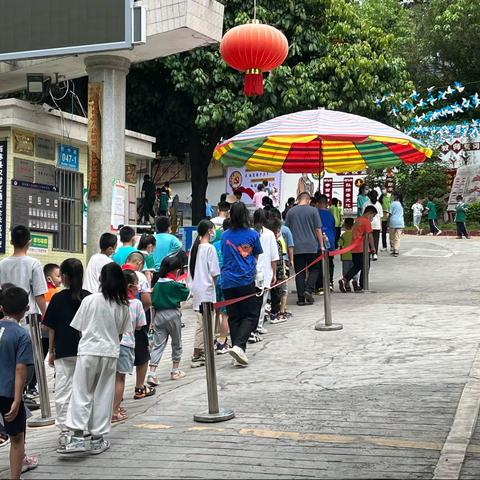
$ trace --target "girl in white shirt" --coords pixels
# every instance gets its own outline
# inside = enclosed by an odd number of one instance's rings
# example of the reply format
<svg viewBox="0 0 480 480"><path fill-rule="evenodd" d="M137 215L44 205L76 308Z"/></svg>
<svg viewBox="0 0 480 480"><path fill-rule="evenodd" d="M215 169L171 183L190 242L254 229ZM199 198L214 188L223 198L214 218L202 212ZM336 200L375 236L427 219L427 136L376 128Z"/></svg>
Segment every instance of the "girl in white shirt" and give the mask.
<svg viewBox="0 0 480 480"><path fill-rule="evenodd" d="M260 236L260 242L262 247L263 253L259 255L257 263L257 270L263 278L263 286L267 288L276 283L276 264L279 259L277 242L275 234L270 230L264 227L266 220L265 210L259 209L254 212L254 225ZM253 343L263 339L257 335L268 333L263 325L264 323L265 311L269 294L267 289L263 294L261 310L260 311L259 320L256 332L253 332L248 342Z"/></svg>
<svg viewBox="0 0 480 480"><path fill-rule="evenodd" d="M188 282L192 297L193 308L196 313L197 319L197 325L194 340L194 349L191 364L192 369L193 368L205 365L203 326L201 308L202 302L208 302L215 303L216 299L215 284L220 272L219 264L216 249L210 242L215 239L215 226L210 220L203 220L198 224L197 231L197 237L191 249L189 259Z"/></svg>
<svg viewBox="0 0 480 480"><path fill-rule="evenodd" d="M116 368L120 347L120 337L125 333L130 333L133 329L130 317L127 284L120 266L112 262L102 268L100 276L100 285L101 293L94 293L83 300L70 326L82 334L78 345L77 360L72 385L72 393L65 424L74 434L63 448L57 449L58 453L67 454L87 451L83 432L88 431L92 434L89 450L91 454L99 454L108 449L111 444L103 438L110 430L114 396Z"/></svg>
<svg viewBox="0 0 480 480"><path fill-rule="evenodd" d="M377 209L377 214L373 218L371 222L375 248L375 252L378 252L379 242L382 226L383 209L382 206L378 200L378 194L376 190L371 190L368 194L369 199L363 206L362 213L368 205L372 205ZM371 260L376 261L378 258L377 253L374 253Z"/></svg>

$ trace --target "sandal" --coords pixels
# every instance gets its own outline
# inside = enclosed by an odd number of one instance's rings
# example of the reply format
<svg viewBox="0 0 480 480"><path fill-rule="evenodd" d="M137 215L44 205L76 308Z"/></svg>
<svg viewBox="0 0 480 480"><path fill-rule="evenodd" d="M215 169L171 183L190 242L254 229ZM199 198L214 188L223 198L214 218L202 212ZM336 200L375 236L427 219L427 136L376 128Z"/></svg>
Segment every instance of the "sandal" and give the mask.
<svg viewBox="0 0 480 480"><path fill-rule="evenodd" d="M10 439L8 435L2 433L1 435L0 433L0 448L5 447L10 444Z"/></svg>
<svg viewBox="0 0 480 480"><path fill-rule="evenodd" d="M146 385L143 385L145 386L139 388L135 388L134 400L135 399L142 399L148 397L153 396L156 392L155 388L150 387Z"/></svg>
<svg viewBox="0 0 480 480"><path fill-rule="evenodd" d="M25 455L22 464L22 468L21 473L25 473L38 467L39 463L39 462L38 458L33 456Z"/></svg>
<svg viewBox="0 0 480 480"><path fill-rule="evenodd" d="M119 412L112 415L111 422L113 424L122 422L128 419L128 415L125 410L125 412L123 412L120 410Z"/></svg>

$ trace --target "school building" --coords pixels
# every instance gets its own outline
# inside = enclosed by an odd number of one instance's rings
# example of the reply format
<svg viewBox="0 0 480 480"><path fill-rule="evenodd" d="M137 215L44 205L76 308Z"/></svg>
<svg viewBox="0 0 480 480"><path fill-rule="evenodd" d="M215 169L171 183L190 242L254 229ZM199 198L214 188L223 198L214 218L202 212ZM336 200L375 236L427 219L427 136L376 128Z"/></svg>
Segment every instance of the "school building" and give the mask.
<svg viewBox="0 0 480 480"><path fill-rule="evenodd" d="M55 110L45 105L33 105L25 101L9 98L0 101L0 259L12 253L9 237L10 228L22 224L28 226L33 233L31 254L44 264L49 262L60 263L66 258L75 257L86 263L86 246L89 234L87 227L88 203L86 199L87 183L87 118ZM144 174L150 171L150 161L156 156L152 150L155 138L136 132L125 130L125 158L117 160L125 163L125 181L113 178L107 179L113 184L111 224L100 226L106 231L114 230L119 224L136 224L137 203Z"/></svg>

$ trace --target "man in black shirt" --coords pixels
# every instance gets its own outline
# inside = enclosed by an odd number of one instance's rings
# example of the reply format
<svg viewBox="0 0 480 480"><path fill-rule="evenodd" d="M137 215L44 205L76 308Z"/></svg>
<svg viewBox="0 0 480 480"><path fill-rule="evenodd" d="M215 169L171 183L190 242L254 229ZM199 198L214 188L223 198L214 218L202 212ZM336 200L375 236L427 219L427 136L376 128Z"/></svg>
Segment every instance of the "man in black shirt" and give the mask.
<svg viewBox="0 0 480 480"><path fill-rule="evenodd" d="M155 200L155 184L151 181L151 177L148 174L144 176L144 181L142 187L142 192L141 192L143 204L142 213L142 219L144 219L148 222L150 220L150 216L155 218L155 212L153 211L153 207Z"/></svg>

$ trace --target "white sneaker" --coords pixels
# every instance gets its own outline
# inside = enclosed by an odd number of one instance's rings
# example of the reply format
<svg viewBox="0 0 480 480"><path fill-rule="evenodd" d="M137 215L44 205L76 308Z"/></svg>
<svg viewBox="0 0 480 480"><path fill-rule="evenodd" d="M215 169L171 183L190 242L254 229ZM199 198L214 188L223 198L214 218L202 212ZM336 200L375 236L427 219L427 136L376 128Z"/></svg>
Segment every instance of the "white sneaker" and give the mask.
<svg viewBox="0 0 480 480"><path fill-rule="evenodd" d="M86 452L86 447L84 438L72 436L68 442L63 446L57 449L57 452L63 454L82 453Z"/></svg>
<svg viewBox="0 0 480 480"><path fill-rule="evenodd" d="M232 360L232 366L240 368L245 368L249 365L244 365L240 364L237 360L233 359Z"/></svg>
<svg viewBox="0 0 480 480"><path fill-rule="evenodd" d="M92 439L90 443L90 454L93 455L98 455L102 453L110 448L110 443L109 441L104 439L105 438L102 438L98 439Z"/></svg>
<svg viewBox="0 0 480 480"><path fill-rule="evenodd" d="M372 259L373 261L377 261L378 259L378 258L377 254L373 254L373 258Z"/></svg>
<svg viewBox="0 0 480 480"><path fill-rule="evenodd" d="M383 252L387 251L387 248L381 248L382 253Z"/></svg>
<svg viewBox="0 0 480 480"><path fill-rule="evenodd" d="M256 331L261 334L267 334L268 332L268 330L262 326L260 327L258 327Z"/></svg>
<svg viewBox="0 0 480 480"><path fill-rule="evenodd" d="M248 358L245 353L244 350L237 346L233 346L228 352L233 358L235 360L240 364L245 366L249 364Z"/></svg>

